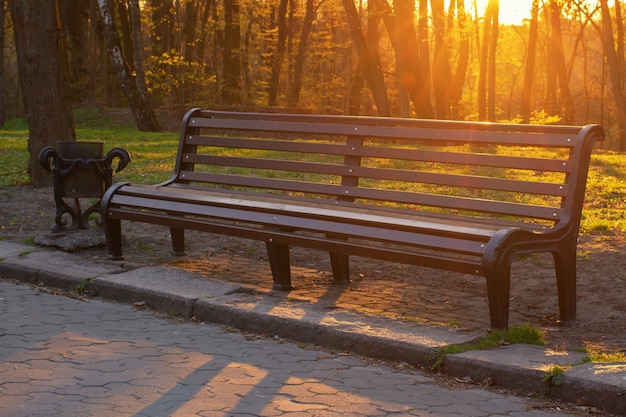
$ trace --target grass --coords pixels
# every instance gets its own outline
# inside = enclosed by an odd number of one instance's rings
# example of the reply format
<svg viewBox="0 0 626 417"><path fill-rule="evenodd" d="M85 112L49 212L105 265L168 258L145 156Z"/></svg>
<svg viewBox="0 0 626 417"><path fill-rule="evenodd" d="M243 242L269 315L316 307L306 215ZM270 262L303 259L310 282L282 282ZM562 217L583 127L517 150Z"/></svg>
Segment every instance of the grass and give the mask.
<svg viewBox="0 0 626 417"><path fill-rule="evenodd" d="M605 353L593 351L589 351L585 348L581 348L580 351L582 353L586 353L587 355L583 362L584 363L590 362L595 363L603 363L622 362L626 362L626 353L623 352Z"/></svg>
<svg viewBox="0 0 626 417"><path fill-rule="evenodd" d="M153 132L141 132L137 130L133 123L111 115L103 115L95 110L82 110L75 113L76 136L78 141L101 141L105 143L105 152L116 147L123 148L131 154L132 162L122 171L114 176L114 181L130 181L138 183L152 184L166 180L173 170L178 140L178 133L174 132L157 133ZM28 126L23 119L8 121L0 131L0 188L28 184L27 168L29 157L27 148L28 134Z"/></svg>
<svg viewBox="0 0 626 417"><path fill-rule="evenodd" d="M586 199L581 226L583 232L626 232L626 218L624 214L626 210L626 158L623 154L611 152L595 152L592 156L592 161L587 186Z"/></svg>
<svg viewBox="0 0 626 417"><path fill-rule="evenodd" d="M587 349L582 349L581 353L588 353L588 356L583 359L579 364L564 367L558 366L553 366L543 375L542 382L552 385L562 385L564 377L564 371L578 365L591 362L592 363L607 363L626 362L626 354L621 352L609 353L587 352Z"/></svg>
<svg viewBox="0 0 626 417"><path fill-rule="evenodd" d="M450 345L440 349L436 353L431 369L436 369L443 363L446 355L451 354L461 353L473 350L481 350L490 349L505 345L514 344L524 344L537 345L541 346L545 345L545 335L534 326L527 324L525 325L512 327L506 330L495 330L491 332L485 337L478 340L472 343L456 345Z"/></svg>
<svg viewBox="0 0 626 417"><path fill-rule="evenodd" d="M589 357L590 361L594 363L605 363L622 362L626 362L626 353L620 352L610 353L606 353L590 352Z"/></svg>

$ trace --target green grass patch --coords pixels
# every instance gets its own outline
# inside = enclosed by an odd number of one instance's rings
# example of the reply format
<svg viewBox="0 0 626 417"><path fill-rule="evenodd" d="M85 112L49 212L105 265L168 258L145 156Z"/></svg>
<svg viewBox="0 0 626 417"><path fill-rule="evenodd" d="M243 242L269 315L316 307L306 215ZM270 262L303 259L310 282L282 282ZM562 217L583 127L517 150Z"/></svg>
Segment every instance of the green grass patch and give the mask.
<svg viewBox="0 0 626 417"><path fill-rule="evenodd" d="M583 361L584 364L589 362L596 363L605 363L622 362L626 362L626 353L622 352L607 353L597 352L592 351L590 352L584 347L577 350L578 352L587 354L587 357Z"/></svg>
<svg viewBox="0 0 626 417"><path fill-rule="evenodd" d="M456 345L451 345L437 350L431 369L436 369L443 363L446 355L461 353L473 350L481 350L492 349L501 346L512 344L525 344L545 346L545 336L541 331L529 324L524 325L512 327L506 330L495 330L488 333L486 337L480 339L472 343Z"/></svg>
<svg viewBox="0 0 626 417"><path fill-rule="evenodd" d="M172 132L139 132L134 125L134 121L129 121L124 117L106 114L93 110L81 110L75 112L76 135L78 141L101 141L105 143L105 153L116 147L123 148L131 154L132 162L122 171L114 175L114 181L128 181L136 183L154 184L168 179L173 171L178 144L178 133ZM0 131L0 188L28 184L29 180L27 170L29 158L27 146L28 136L28 127L23 119L7 121ZM50 176L50 185L52 185L52 176Z"/></svg>
<svg viewBox="0 0 626 417"><path fill-rule="evenodd" d="M590 352L589 357L590 361L594 363L605 363L622 362L626 362L626 353L620 352L610 353L606 353Z"/></svg>
<svg viewBox="0 0 626 417"><path fill-rule="evenodd" d="M24 119L18 119L5 122L4 126L0 131L0 187L19 185L24 185L28 183L28 177L27 170L29 157L27 148L28 142L28 127Z"/></svg>

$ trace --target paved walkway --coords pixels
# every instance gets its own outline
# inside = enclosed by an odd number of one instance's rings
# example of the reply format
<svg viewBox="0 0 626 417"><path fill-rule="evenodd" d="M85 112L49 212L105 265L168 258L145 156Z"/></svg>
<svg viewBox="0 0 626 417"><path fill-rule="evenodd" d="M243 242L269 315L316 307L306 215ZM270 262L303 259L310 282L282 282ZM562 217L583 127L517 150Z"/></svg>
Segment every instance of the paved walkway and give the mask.
<svg viewBox="0 0 626 417"><path fill-rule="evenodd" d="M364 356L430 368L438 348L470 342L484 333L457 330L449 326L436 326L350 309L334 308L338 295L330 291L311 298L303 294L255 291L247 287L196 274L181 266L135 266L91 260L64 252L0 241L0 367L0 416L41 415L115 415L119 407L119 415L169 415L180 409L180 415L199 414L194 407L211 408L205 415L287 415L286 411L310 415L343 415L346 409L357 415L407 415L434 412L439 415L513 415L533 405L512 397L504 410L489 408L506 398L478 389L482 381L490 381L497 390L521 390L570 403L569 409L588 410L600 409L626 416L626 363L587 363L583 352L556 352L540 346L519 345L447 355L439 370L451 378L472 381L463 385L470 390L450 393L433 388L431 378L409 372L397 373L357 361L353 356L302 351L288 344L225 333L216 326L154 320L150 312L134 311L129 305L139 302L158 312L188 320L217 324L242 331L266 335ZM83 301L46 294L33 295L31 288L9 284L9 280L56 289L87 288L102 299L126 304L105 304L98 300ZM544 378L555 366L564 371L558 385L546 383ZM88 413L76 413L88 404ZM22 415L20 407L29 407Z"/></svg>
<svg viewBox="0 0 626 417"><path fill-rule="evenodd" d="M554 409L541 409L544 404L483 389L447 389L435 385L432 378L411 370L400 370L364 362L355 356L304 349L292 343L229 332L216 325L179 322L155 317L152 313L135 309L131 306L97 300L84 301L40 291L29 286L0 281L0 415L8 417L35 416L283 416L547 416L569 415Z"/></svg>

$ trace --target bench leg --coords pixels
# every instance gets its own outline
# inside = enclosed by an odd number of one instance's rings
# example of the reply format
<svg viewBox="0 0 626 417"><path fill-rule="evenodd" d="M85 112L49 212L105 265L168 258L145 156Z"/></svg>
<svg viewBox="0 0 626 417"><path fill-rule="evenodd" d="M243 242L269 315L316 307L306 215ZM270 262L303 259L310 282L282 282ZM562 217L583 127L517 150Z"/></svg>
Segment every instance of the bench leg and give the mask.
<svg viewBox="0 0 626 417"><path fill-rule="evenodd" d="M333 253L329 253L330 257L331 264L333 276L333 284L347 284L351 282L350 278L349 263L349 256L345 254Z"/></svg>
<svg viewBox="0 0 626 417"><path fill-rule="evenodd" d="M571 246L558 251L553 252L555 264L557 285L559 306L561 324L568 325L576 320L576 246Z"/></svg>
<svg viewBox="0 0 626 417"><path fill-rule="evenodd" d="M510 281L510 272L511 260L497 268L490 274L486 276L491 329L508 329L509 313Z"/></svg>
<svg viewBox="0 0 626 417"><path fill-rule="evenodd" d="M292 290L290 270L290 262L289 245L277 244L266 242L267 251L270 265L273 277L273 288L277 290L284 291Z"/></svg>
<svg viewBox="0 0 626 417"><path fill-rule="evenodd" d="M186 256L187 254L185 248L185 230L183 229L170 227L170 232L172 243L172 253L176 256Z"/></svg>
<svg viewBox="0 0 626 417"><path fill-rule="evenodd" d="M122 245L122 241L121 222L119 219L105 218L104 221L104 228L110 260L123 260Z"/></svg>

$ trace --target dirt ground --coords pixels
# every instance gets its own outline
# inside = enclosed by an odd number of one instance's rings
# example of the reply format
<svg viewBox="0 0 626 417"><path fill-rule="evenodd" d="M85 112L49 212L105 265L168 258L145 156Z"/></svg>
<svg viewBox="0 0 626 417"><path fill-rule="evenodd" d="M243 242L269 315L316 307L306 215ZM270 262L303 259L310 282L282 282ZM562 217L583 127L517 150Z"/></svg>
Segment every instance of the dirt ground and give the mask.
<svg viewBox="0 0 626 417"><path fill-rule="evenodd" d="M332 308L352 309L361 312L442 325L456 326L462 329L487 329L489 325L485 283L482 278L354 257L352 263L353 283L347 286L331 285L330 269L326 254L308 250L294 249L292 255L294 291L284 296L314 298ZM626 352L626 238L621 235L580 236L578 253L577 324L565 327L558 325L558 307L553 263L550 256L532 256L517 260L513 264L511 291L510 325L531 324L544 331L549 347L557 351L586 349L598 353ZM124 247L126 262L139 265L167 263L196 272L209 278L236 282L263 292L270 292L272 283L263 243L199 233L188 233L188 257L176 258L171 255L167 228L139 224L123 223L123 231L128 244ZM39 236L48 234L54 224L54 203L51 188L12 187L0 190L0 238L24 244ZM75 252L96 262L106 262L106 248L102 244L80 249Z"/></svg>

